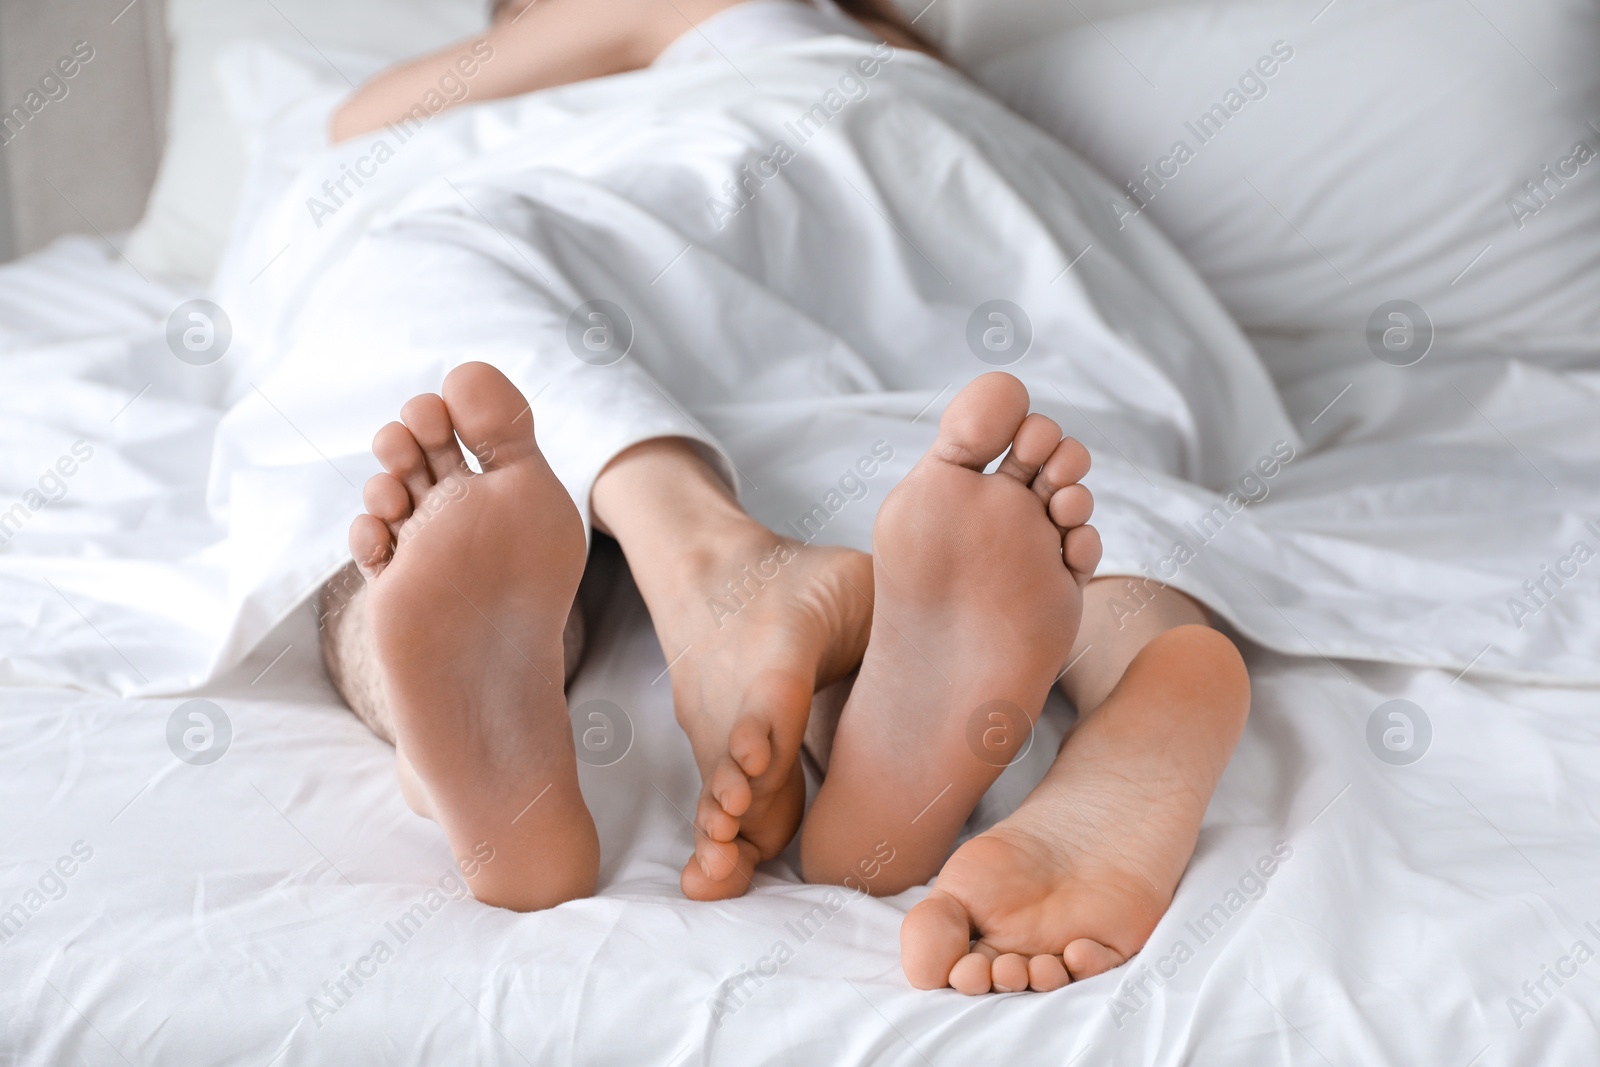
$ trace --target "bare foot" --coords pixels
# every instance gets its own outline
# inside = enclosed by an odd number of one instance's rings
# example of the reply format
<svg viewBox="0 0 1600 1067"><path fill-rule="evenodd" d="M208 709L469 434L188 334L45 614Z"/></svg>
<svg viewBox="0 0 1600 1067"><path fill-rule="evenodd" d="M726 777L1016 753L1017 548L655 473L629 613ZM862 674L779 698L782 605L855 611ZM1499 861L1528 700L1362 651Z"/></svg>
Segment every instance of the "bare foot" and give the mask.
<svg viewBox="0 0 1600 1067"><path fill-rule="evenodd" d="M441 824L478 900L516 910L539 909L593 893L600 851L594 825L581 797L563 683L563 633L585 563L585 542L579 513L535 445L531 414L521 393L493 366L468 362L447 375L440 395L415 396L402 410L403 423L391 423L378 432L372 448L388 473L369 479L364 494L368 512L351 524L350 548L370 586L371 625L384 695L394 721L402 787L414 809ZM484 473L473 474L463 461L458 438L479 458Z"/></svg>
<svg viewBox="0 0 1600 1067"><path fill-rule="evenodd" d="M705 901L736 896L748 890L754 866L783 852L798 829L804 809L805 785L799 755L814 692L855 669L865 649L871 609L872 571L870 557L850 549L807 545L753 524L706 553L694 578L675 577L675 593L659 592L647 577L639 581L667 657L679 657L670 670L676 716L691 742L703 782L696 813L696 850L685 865L680 885L687 896Z"/></svg>
<svg viewBox="0 0 1600 1067"><path fill-rule="evenodd" d="M937 442L884 501L874 528L875 607L868 650L841 719L825 779L802 832L802 864L808 881L861 881L863 863L875 870L869 891L887 895L927 881L938 869L967 816L1028 735L1052 684L1064 667L1079 624L1083 588L1099 559L1099 536L1087 525L1093 499L1078 482L1090 466L1087 451L1045 416L1028 414L1027 390L1015 377L994 371L969 383L944 412ZM1009 454L993 475L981 471L1009 448ZM885 842L894 861L874 864Z"/></svg>
<svg viewBox="0 0 1600 1067"><path fill-rule="evenodd" d="M1193 850L1207 804L1241 732L1249 703L1248 677L1238 653L1223 635L1206 627L1188 624L1158 636L1135 657L1111 696L1075 728L1047 777L1014 814L959 848L942 869L930 896L913 908L901 926L902 961L907 978L917 988L953 987L966 994L1054 989L1120 965L1142 948L1169 903Z"/></svg>

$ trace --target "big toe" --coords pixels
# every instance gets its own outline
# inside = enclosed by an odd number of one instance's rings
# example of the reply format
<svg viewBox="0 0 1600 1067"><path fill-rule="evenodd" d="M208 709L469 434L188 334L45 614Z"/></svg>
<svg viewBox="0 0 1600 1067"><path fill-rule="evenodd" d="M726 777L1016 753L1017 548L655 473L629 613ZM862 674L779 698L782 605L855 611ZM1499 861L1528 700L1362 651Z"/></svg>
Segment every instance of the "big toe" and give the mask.
<svg viewBox="0 0 1600 1067"><path fill-rule="evenodd" d="M1010 447L1028 413L1029 397L1026 387L1013 375L998 371L984 374L972 381L955 396L941 417L939 435L933 451L942 459L976 470L982 470Z"/></svg>
<svg viewBox="0 0 1600 1067"><path fill-rule="evenodd" d="M950 985L953 969L968 955L971 944L971 923L965 908L948 894L936 890L913 907L903 920L900 933L903 969L909 982L917 989L936 989Z"/></svg>
<svg viewBox="0 0 1600 1067"><path fill-rule="evenodd" d="M532 417L529 403L519 389L497 368L483 362L469 362L455 368L446 376L441 392L457 434L478 459L484 470L523 458L535 451Z"/></svg>

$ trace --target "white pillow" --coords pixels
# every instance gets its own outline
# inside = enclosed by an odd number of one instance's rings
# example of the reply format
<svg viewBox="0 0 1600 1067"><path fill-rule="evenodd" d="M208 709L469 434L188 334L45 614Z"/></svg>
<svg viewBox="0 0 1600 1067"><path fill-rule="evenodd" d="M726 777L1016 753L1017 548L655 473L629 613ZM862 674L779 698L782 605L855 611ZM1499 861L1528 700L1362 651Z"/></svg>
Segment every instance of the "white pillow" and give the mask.
<svg viewBox="0 0 1600 1067"><path fill-rule="evenodd" d="M1379 312L1390 300L1414 301L1440 338L1518 351L1600 352L1600 5L1580 0L1228 0L1095 20L984 64L978 77L1016 108L1084 154L1117 183L1143 182L1143 193L1102 207L1132 225L1157 224L1178 244L1247 330L1261 335L1378 337L1396 321ZM1204 130L1198 121L1220 107Z"/></svg>
<svg viewBox="0 0 1600 1067"><path fill-rule="evenodd" d="M963 69L970 70L996 57L1064 30L1090 26L1103 20L1143 10L1191 2L1195 0L893 0L901 11L920 32L931 39Z"/></svg>
<svg viewBox="0 0 1600 1067"><path fill-rule="evenodd" d="M322 52L337 69L342 57L353 53L377 56L386 64L437 48L485 28L488 0L169 0L168 31L173 49L167 144L159 173L144 218L130 237L126 255L148 274L198 281L210 279L230 232L247 164L246 137L227 106L217 65L229 59L229 46L248 40ZM331 76L358 82L366 71L343 70Z"/></svg>

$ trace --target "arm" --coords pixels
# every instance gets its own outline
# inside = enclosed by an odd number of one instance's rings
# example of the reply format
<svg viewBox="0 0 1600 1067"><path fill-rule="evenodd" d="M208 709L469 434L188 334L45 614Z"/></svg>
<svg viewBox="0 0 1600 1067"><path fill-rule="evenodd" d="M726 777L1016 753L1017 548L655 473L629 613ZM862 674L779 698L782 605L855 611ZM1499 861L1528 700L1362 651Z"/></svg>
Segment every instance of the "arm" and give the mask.
<svg viewBox="0 0 1600 1067"><path fill-rule="evenodd" d="M420 106L430 113L467 101L500 99L567 83L637 69L649 63L696 18L726 5L730 0L689 0L676 6L646 0L537 0L531 3L502 5L487 33L385 71L362 86L334 115L329 132L334 143L379 129L408 115Z"/></svg>

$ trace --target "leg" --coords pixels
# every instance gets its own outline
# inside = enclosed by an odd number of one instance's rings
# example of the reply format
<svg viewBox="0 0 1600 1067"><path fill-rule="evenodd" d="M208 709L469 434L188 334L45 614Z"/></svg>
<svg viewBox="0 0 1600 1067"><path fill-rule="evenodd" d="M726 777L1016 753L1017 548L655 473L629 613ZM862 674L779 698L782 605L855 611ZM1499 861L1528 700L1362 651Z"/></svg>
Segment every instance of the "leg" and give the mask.
<svg viewBox="0 0 1600 1067"><path fill-rule="evenodd" d="M503 375L484 364L468 363L448 374L442 392L413 398L373 442L387 473L371 478L364 492L369 511L351 524L351 550L367 584L356 605L335 618L330 646L347 691L375 729L387 728L396 741L402 788L414 808L440 823L476 897L517 911L546 907L592 892L598 867L598 840L580 793L563 686L564 631L584 564L584 538L579 513L537 449L525 400ZM463 441L478 455L484 473L474 475L461 460Z"/></svg>
<svg viewBox="0 0 1600 1067"><path fill-rule="evenodd" d="M378 661L370 626L370 610L365 581L357 565L352 562L339 571L320 591L316 605L321 651L331 682L360 721L390 745L396 744L393 720L384 700Z"/></svg>
<svg viewBox="0 0 1600 1067"><path fill-rule="evenodd" d="M777 856L794 836L804 807L804 782L798 756L814 691L844 676L861 661L869 626L873 576L869 557L848 549L810 545L777 535L746 515L718 476L684 440L662 438L633 447L610 464L595 483L591 499L596 523L618 539L649 611L669 667L676 714L693 747L704 785L696 813L697 847L681 876L684 892L695 899L720 899L746 891L755 863Z"/></svg>
<svg viewBox="0 0 1600 1067"><path fill-rule="evenodd" d="M1064 665L1078 629L1081 589L1099 558L1098 536L1085 523L1093 503L1078 480L1088 469L1088 453L1046 417L1028 414L1028 395L1020 381L1005 373L989 373L972 382L954 399L941 420L938 440L882 505L873 531L876 601L868 650L841 718L823 784L807 819L802 838L802 861L807 880L859 884L862 862L874 867L870 891L887 895L925 882L938 870L966 818L1025 738ZM992 475L981 471L1009 448L1007 458Z"/></svg>
<svg viewBox="0 0 1600 1067"><path fill-rule="evenodd" d="M1061 684L1081 713L1045 779L1012 815L960 848L945 865L930 895L909 913L901 929L903 965L910 982L920 988L954 987L965 993L1053 988L1115 968L1141 949L1167 907L1193 850L1205 809L1242 731L1249 704L1248 675L1230 640L1207 626L1205 613L1184 595L1149 583L1141 611L1120 619L1112 614L1127 579L1107 578L1092 582L1085 595L1085 624L1072 655L1081 657Z"/></svg>

